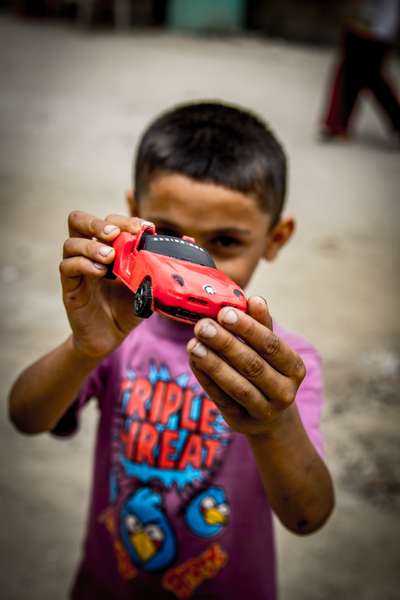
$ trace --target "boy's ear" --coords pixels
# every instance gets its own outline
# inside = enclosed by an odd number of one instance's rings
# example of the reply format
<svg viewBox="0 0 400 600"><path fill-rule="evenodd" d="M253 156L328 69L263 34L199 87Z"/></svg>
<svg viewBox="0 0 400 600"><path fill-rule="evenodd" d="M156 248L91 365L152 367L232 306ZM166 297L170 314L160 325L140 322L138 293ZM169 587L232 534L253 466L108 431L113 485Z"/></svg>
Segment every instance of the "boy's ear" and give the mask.
<svg viewBox="0 0 400 600"><path fill-rule="evenodd" d="M126 197L126 201L128 205L130 216L136 217L139 216L138 213L138 208L133 189L129 189L126 193L125 195Z"/></svg>
<svg viewBox="0 0 400 600"><path fill-rule="evenodd" d="M264 256L268 261L273 261L277 256L280 250L289 240L292 236L296 225L294 217L286 217L278 222L269 234L268 237L266 248Z"/></svg>

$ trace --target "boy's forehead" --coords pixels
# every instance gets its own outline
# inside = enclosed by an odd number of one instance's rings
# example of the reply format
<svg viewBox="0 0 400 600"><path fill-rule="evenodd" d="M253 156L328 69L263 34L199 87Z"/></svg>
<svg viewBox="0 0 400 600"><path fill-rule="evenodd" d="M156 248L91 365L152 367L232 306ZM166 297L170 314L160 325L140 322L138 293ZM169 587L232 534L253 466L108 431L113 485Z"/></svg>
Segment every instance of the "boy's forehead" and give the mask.
<svg viewBox="0 0 400 600"><path fill-rule="evenodd" d="M249 233L261 226L263 230L269 222L269 216L260 209L256 199L252 196L211 183L199 182L180 174L163 174L151 179L148 191L144 198L140 199L140 207L147 219L163 220L189 230L195 224L197 228L206 231L216 229L239 229Z"/></svg>

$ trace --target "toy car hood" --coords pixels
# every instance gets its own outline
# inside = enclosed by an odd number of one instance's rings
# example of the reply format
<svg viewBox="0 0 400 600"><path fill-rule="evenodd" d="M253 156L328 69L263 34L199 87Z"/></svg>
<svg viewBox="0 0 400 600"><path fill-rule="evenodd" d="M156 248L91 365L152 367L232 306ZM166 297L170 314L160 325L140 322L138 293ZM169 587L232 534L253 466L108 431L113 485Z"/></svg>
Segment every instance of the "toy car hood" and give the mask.
<svg viewBox="0 0 400 600"><path fill-rule="evenodd" d="M160 284L164 283L169 286L174 285L174 289L179 293L184 293L190 290L193 295L198 294L206 298L211 302L214 298L220 302L224 299L232 301L232 294L238 298L244 297L243 293L237 285L227 276L215 268L199 265L182 260L152 253L142 249L141 253L142 260L146 263L150 277L154 274L154 285Z"/></svg>

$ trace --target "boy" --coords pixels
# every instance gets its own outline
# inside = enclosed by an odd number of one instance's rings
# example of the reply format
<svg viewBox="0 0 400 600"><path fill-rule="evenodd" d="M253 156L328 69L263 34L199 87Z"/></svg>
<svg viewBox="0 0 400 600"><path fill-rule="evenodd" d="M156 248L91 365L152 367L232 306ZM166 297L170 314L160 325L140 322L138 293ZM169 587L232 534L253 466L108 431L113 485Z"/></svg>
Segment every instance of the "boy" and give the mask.
<svg viewBox="0 0 400 600"><path fill-rule="evenodd" d="M299 535L311 532L323 525L333 507L333 492L329 473L320 457L321 441L318 425L321 399L319 363L315 350L306 342L273 326L266 302L256 296L249 300L248 315L228 307L220 311L217 321L202 318L194 328L155 315L141 322L132 313L132 295L123 284L104 278L114 253L110 244L121 231L137 232L141 219L153 221L159 233L191 236L211 253L219 269L245 288L260 258L273 260L294 231L293 219L281 217L286 185L286 158L279 143L261 121L243 110L215 103L181 106L157 118L141 139L135 168L135 193L127 194L132 218L110 215L105 221L78 211L69 216L70 236L64 245L64 255L60 267L64 302L72 332L69 339L22 373L10 394L10 416L19 430L31 433L46 431L65 436L76 430L79 411L92 396L98 398L100 413L93 488L84 555L72 592L72 599L145 598L233 598L273 599L276 595L271 507L287 527Z"/></svg>

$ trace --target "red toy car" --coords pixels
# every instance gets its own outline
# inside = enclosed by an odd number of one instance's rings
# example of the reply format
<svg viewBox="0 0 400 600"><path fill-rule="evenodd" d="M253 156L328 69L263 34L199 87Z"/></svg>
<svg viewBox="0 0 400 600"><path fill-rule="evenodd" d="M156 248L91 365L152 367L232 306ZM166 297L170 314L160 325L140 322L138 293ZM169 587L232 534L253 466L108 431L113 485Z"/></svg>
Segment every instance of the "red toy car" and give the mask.
<svg viewBox="0 0 400 600"><path fill-rule="evenodd" d="M232 306L245 312L247 308L247 301L243 292L231 279L216 269L214 261L207 251L197 245L194 239L186 236L181 238L157 234L154 227L144 224L138 234L134 235L124 232L119 235L113 243L115 258L112 269L113 273L117 277L134 292L134 311L137 316L144 318L148 317L155 311L181 322L193 323L204 317L216 318L218 311L225 306Z"/></svg>

